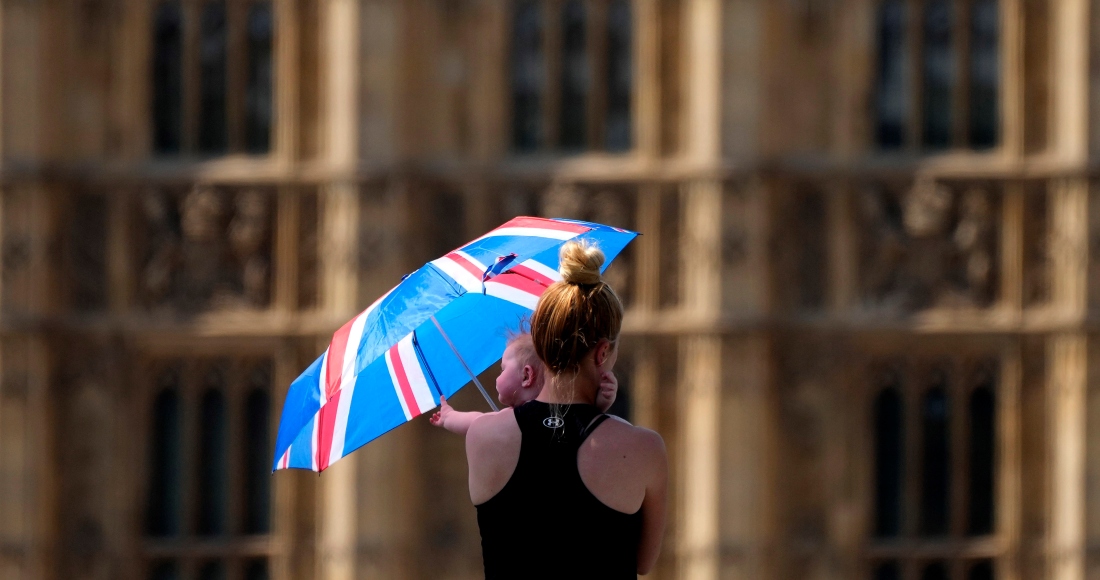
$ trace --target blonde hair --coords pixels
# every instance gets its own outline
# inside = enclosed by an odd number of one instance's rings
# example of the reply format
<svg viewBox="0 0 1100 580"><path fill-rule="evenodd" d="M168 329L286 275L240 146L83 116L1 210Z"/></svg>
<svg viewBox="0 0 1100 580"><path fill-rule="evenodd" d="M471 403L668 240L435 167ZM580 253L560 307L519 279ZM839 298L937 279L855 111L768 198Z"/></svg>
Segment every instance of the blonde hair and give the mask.
<svg viewBox="0 0 1100 580"><path fill-rule="evenodd" d="M531 321L531 334L535 352L550 371L555 375L576 371L584 357L604 338L614 342L620 333L624 307L614 290L604 282L599 270L606 259L602 251L586 242L569 241L561 249L559 271L563 279L551 285L540 298Z"/></svg>

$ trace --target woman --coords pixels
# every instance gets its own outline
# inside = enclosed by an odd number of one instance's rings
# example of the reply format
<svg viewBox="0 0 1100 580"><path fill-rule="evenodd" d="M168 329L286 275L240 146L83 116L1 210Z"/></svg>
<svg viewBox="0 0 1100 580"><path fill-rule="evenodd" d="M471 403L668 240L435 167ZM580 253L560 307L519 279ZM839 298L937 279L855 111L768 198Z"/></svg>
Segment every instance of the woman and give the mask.
<svg viewBox="0 0 1100 580"><path fill-rule="evenodd" d="M536 400L516 408L483 416L474 422L467 435L470 494L477 509L487 579L516 578L635 578L652 570L658 555L666 517L667 459L663 439L656 433L598 413L594 405L601 379L615 364L623 311L620 300L599 274L605 255L597 249L570 241L561 249L561 280L544 291L530 323L535 350L549 372L548 382Z"/></svg>

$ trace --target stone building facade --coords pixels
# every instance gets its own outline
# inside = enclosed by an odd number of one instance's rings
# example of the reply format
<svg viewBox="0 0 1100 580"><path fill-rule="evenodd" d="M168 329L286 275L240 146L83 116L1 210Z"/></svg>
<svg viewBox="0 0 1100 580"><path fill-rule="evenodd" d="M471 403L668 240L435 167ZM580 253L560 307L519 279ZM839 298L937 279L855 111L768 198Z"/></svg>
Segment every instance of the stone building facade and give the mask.
<svg viewBox="0 0 1100 580"><path fill-rule="evenodd" d="M418 265L516 214L585 217L644 232L608 273L628 304L619 372L624 416L664 434L672 463L671 520L655 578L669 579L1080 580L1100 577L1100 260L1099 109L1100 3L1089 0L1 0L0 5L0 578L190 580L476 578L480 573L479 539L466 488L462 440L417 421L374 442L321 475L269 472L274 429L285 389L338 325ZM480 408L468 392L458 406Z"/></svg>

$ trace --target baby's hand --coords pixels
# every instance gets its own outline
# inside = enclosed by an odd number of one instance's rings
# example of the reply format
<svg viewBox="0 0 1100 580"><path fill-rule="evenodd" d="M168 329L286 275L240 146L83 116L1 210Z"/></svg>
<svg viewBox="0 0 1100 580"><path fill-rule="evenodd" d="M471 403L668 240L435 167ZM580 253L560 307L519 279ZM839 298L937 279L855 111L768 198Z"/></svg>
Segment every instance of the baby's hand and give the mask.
<svg viewBox="0 0 1100 580"><path fill-rule="evenodd" d="M430 417L430 423L434 426L441 427L445 427L448 418L454 411L452 407L446 402L445 397L440 397L440 409Z"/></svg>
<svg viewBox="0 0 1100 580"><path fill-rule="evenodd" d="M610 371L605 371L601 376L601 380L598 389L596 404L597 408L602 412L606 412L614 402L617 396L618 382L616 376Z"/></svg>

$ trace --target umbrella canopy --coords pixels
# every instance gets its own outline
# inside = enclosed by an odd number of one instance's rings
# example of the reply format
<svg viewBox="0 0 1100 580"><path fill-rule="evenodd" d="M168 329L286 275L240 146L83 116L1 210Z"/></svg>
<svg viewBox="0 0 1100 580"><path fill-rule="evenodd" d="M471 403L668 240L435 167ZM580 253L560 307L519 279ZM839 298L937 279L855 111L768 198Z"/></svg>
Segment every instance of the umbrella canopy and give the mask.
<svg viewBox="0 0 1100 580"><path fill-rule="evenodd" d="M501 358L508 329L516 329L522 319L532 313L544 289L558 279L558 252L565 241L585 240L605 252L605 268L637 234L627 230L576 220L518 217L415 271L335 333L327 350L291 384L285 401L276 443L274 469L301 468L320 472L342 457L392 429L438 406L440 397L449 397L471 380L471 373L480 373Z"/></svg>

